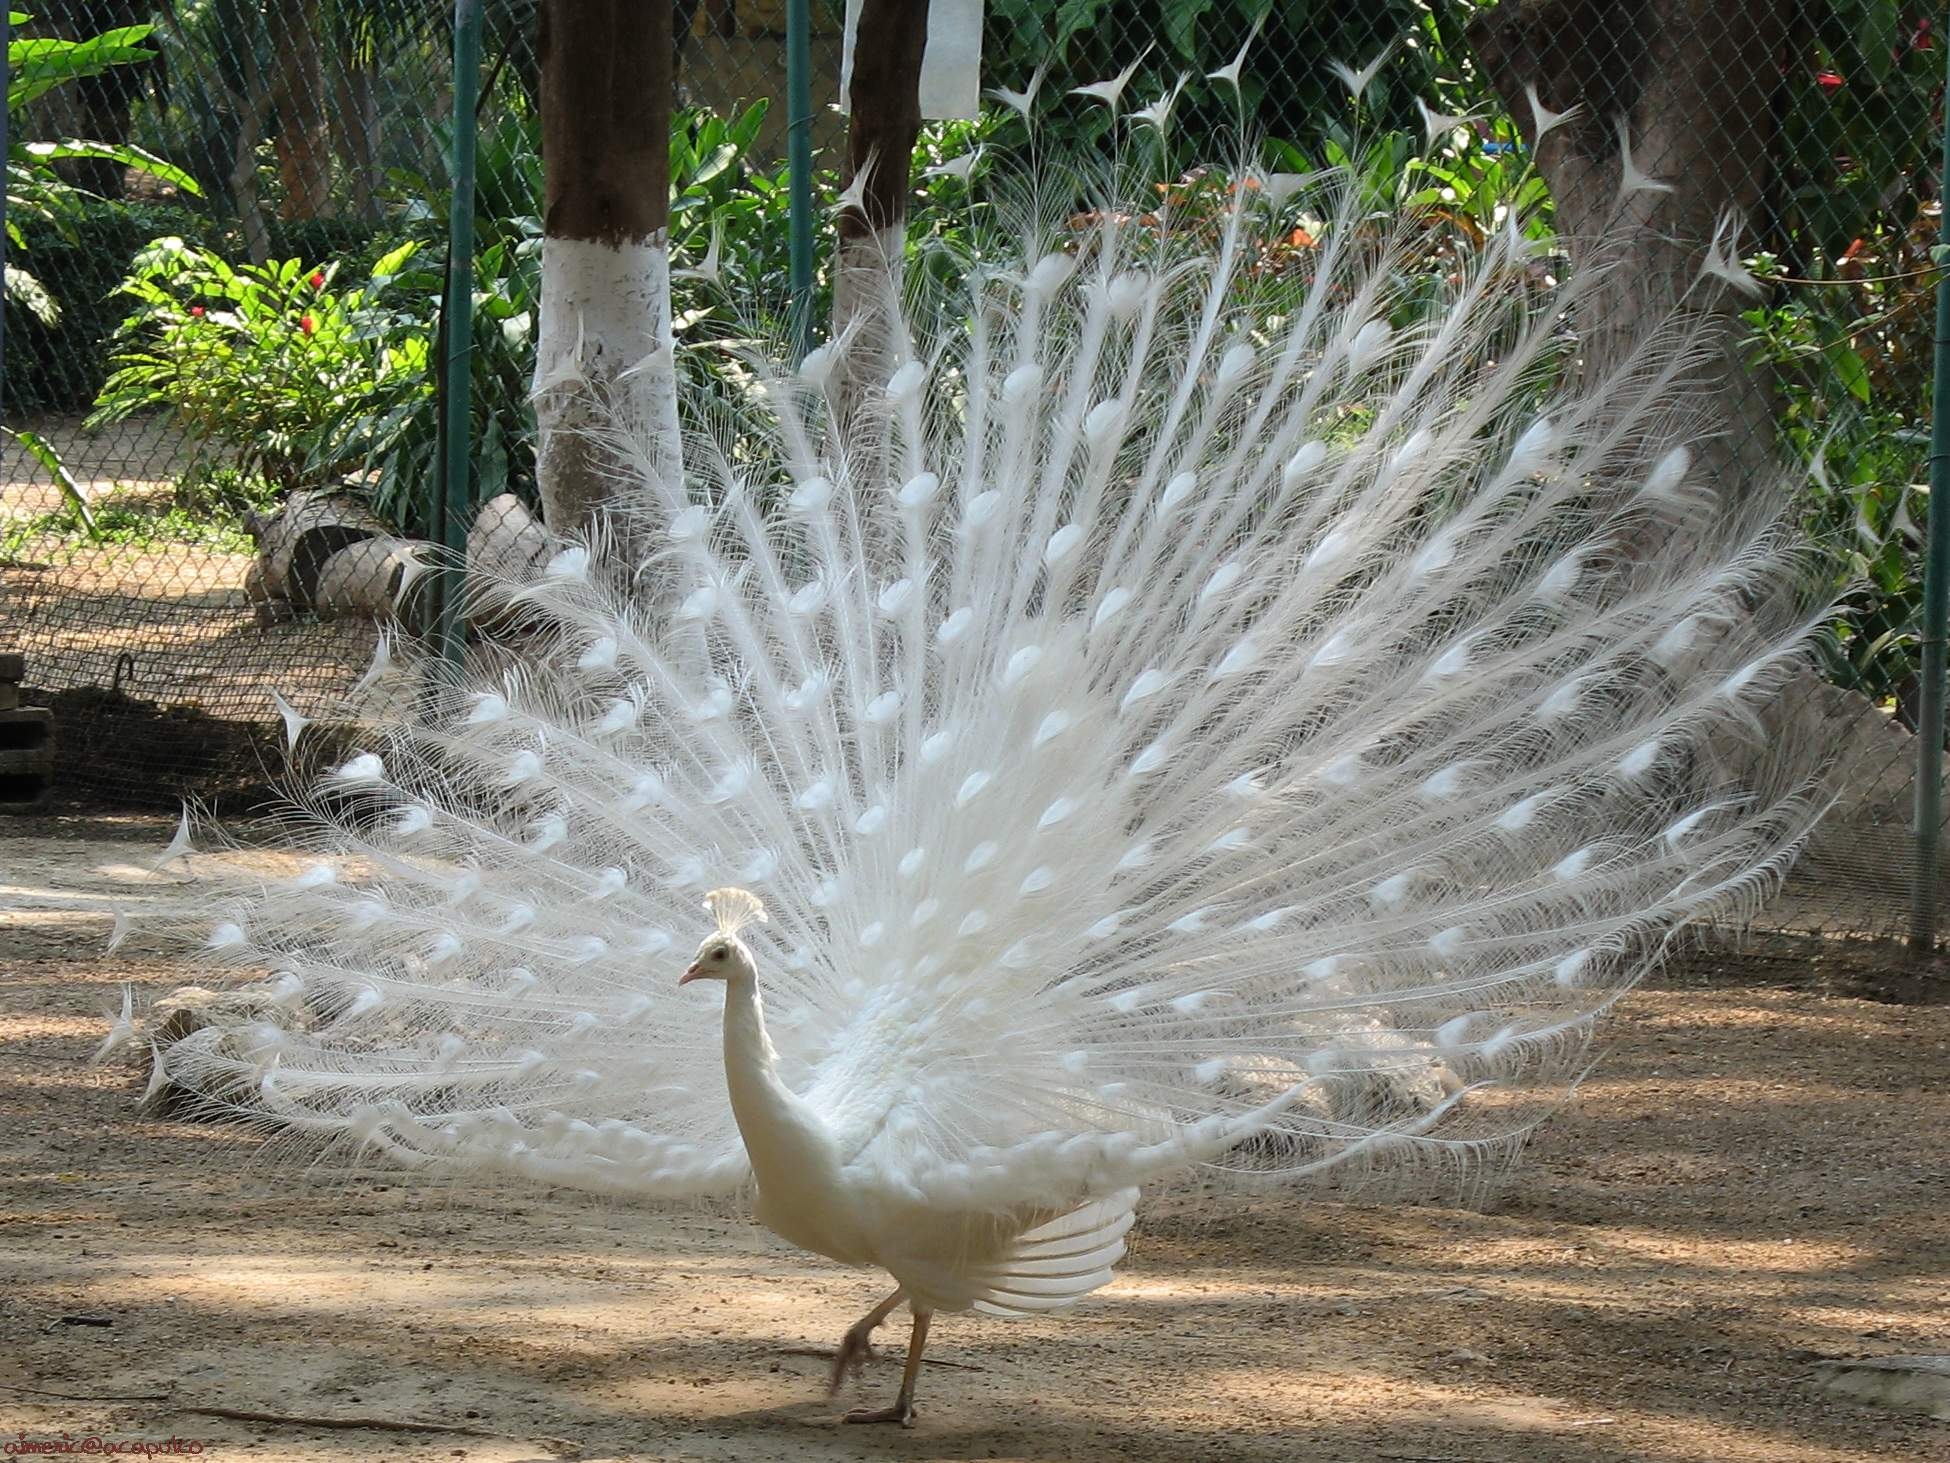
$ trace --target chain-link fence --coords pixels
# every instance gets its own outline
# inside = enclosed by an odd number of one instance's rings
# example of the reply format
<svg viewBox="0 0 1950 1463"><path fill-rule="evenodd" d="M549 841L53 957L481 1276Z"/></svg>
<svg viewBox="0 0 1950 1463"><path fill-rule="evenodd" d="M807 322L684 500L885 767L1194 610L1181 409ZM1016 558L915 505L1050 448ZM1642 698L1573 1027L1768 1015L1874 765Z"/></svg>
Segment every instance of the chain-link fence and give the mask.
<svg viewBox="0 0 1950 1463"><path fill-rule="evenodd" d="M454 13L438 0L58 0L17 28L16 46L124 35L117 54L9 104L15 139L112 143L102 156L40 160L14 181L4 364L6 443L0 650L25 652L28 699L55 709L57 782L78 794L155 799L248 795L283 762L273 690L303 714L325 713L368 671L387 616L414 624L412 541L429 533L438 455ZM1896 938L1911 928L1923 559L1944 62L1934 17L1868 0L1769 0L1765 3L1386 0L1358 8L1315 0L989 0L984 31L983 84L1041 97L1037 147L1100 153L1117 145L1110 110L1068 93L1136 66L1125 93L1138 105L1175 92L1172 132L1185 166L1230 161L1241 121L1279 167L1352 159L1379 198L1421 207L1464 234L1500 227L1511 198L1541 201L1540 243L1564 254L1608 222L1626 168L1653 180L1605 307L1618 334L1674 303L1711 258L1728 277L1701 307L1723 313L1729 349L1704 386L1714 450L1743 490L1783 492L1778 460L1816 463L1803 511L1857 591L1840 617L1824 680L1794 687L1788 712L1835 748L1837 808L1769 918L1778 929ZM671 244L679 266L714 258L718 283L677 282L680 342L787 305L786 0L673 0L678 43ZM524 552L535 493L530 379L539 294L540 138L536 0L487 4L477 124L470 498L496 507L499 550ZM930 127L916 159L911 229L946 229L969 200L966 154L1007 152L1024 133L1001 107L980 120ZM842 0L811 0L813 135L822 202L835 188L847 124L837 110Z"/></svg>

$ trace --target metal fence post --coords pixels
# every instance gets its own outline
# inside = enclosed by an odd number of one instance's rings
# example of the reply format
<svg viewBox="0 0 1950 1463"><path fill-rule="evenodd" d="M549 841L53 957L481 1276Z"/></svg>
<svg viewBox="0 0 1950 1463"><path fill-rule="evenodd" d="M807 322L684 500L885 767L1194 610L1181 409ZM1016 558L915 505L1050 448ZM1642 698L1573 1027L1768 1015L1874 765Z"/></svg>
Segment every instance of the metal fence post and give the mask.
<svg viewBox="0 0 1950 1463"><path fill-rule="evenodd" d="M10 85L10 59L8 53L11 39L10 6L0 7L0 160L7 159L10 142L8 109L3 100ZM6 209L6 188L0 185L0 401L4 401L6 374L4 321L5 281L7 262Z"/></svg>
<svg viewBox="0 0 1950 1463"><path fill-rule="evenodd" d="M1937 280L1933 373L1928 520L1921 641L1921 689L1917 749L1915 836L1916 852L1909 945L1913 954L1928 954L1935 949L1938 923L1937 897L1939 876L1945 734L1946 631L1950 629L1950 271ZM1950 255L1950 114L1945 115L1942 166L1938 189L1941 247ZM1946 47L1946 84L1950 86L1950 47Z"/></svg>
<svg viewBox="0 0 1950 1463"><path fill-rule="evenodd" d="M442 656L456 668L464 653L465 632L461 605L471 488L471 381L473 342L472 315L477 106L483 15L481 0L455 0L455 18L448 259L441 336L443 352L443 451L438 475L437 534L447 553L439 601L438 635Z"/></svg>
<svg viewBox="0 0 1950 1463"><path fill-rule="evenodd" d="M813 121L809 0L788 0L786 76L788 135L790 280L792 341L796 357L801 358L811 349L813 334L813 219L811 126Z"/></svg>

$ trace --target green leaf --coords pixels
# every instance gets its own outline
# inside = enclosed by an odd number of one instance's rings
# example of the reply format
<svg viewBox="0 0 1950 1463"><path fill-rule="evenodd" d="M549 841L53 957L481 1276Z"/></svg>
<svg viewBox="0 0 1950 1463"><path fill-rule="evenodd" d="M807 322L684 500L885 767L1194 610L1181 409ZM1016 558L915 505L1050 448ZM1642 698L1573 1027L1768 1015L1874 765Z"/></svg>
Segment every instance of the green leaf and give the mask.
<svg viewBox="0 0 1950 1463"><path fill-rule="evenodd" d="M9 70L7 100L10 111L18 108L59 86L83 78L98 75L116 65L151 59L155 53L137 44L149 35L153 26L141 25L114 29L92 38L79 41L57 38L31 38L12 41L8 46Z"/></svg>
<svg viewBox="0 0 1950 1463"><path fill-rule="evenodd" d="M1899 0L1863 0L1857 26L1856 44L1867 71L1867 79L1878 87L1887 81L1894 63L1895 52L1901 40L1901 8Z"/></svg>
<svg viewBox="0 0 1950 1463"><path fill-rule="evenodd" d="M1844 342L1839 342L1829 348L1827 355L1840 381L1852 396L1865 405L1870 401L1871 387L1867 366L1861 355Z"/></svg>
<svg viewBox="0 0 1950 1463"><path fill-rule="evenodd" d="M738 149L728 142L718 146L698 167L691 181L691 186L700 187L722 174L739 157Z"/></svg>
<svg viewBox="0 0 1950 1463"><path fill-rule="evenodd" d="M1079 34L1092 30L1097 26L1102 11L1110 0L1064 0L1055 17L1055 34L1053 40L1053 50L1060 56L1064 55L1071 40Z"/></svg>
<svg viewBox="0 0 1950 1463"><path fill-rule="evenodd" d="M27 142L14 150L44 164L59 160L82 159L114 162L172 185L193 196L201 196L201 187L191 175L138 146L71 139L59 142Z"/></svg>
<svg viewBox="0 0 1950 1463"><path fill-rule="evenodd" d="M419 241L410 239L381 256L372 266L371 275L374 280L388 279L398 274L405 265L419 249Z"/></svg>
<svg viewBox="0 0 1950 1463"><path fill-rule="evenodd" d="M11 264L4 270L4 290L6 298L17 302L42 324L51 326L58 323L61 312L59 304L36 276L16 264Z"/></svg>
<svg viewBox="0 0 1950 1463"><path fill-rule="evenodd" d="M1162 29L1167 41L1180 57L1189 62L1197 62L1197 29L1199 21L1211 6L1214 0L1169 0L1162 16Z"/></svg>
<svg viewBox="0 0 1950 1463"><path fill-rule="evenodd" d="M13 438L50 473L61 488L91 538L99 540L101 535L85 490L67 469L57 450L37 434L30 431L0 428Z"/></svg>

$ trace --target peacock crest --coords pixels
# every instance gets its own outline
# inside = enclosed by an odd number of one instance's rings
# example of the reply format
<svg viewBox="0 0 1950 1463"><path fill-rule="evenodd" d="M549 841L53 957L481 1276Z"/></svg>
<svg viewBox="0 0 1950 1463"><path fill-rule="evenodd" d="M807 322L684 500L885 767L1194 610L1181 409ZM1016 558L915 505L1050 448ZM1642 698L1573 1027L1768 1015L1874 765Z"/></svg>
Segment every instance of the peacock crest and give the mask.
<svg viewBox="0 0 1950 1463"><path fill-rule="evenodd" d="M768 916L763 903L757 896L746 890L733 887L713 889L705 897L705 906L713 917L718 933L727 937L735 937L749 925L768 922Z"/></svg>

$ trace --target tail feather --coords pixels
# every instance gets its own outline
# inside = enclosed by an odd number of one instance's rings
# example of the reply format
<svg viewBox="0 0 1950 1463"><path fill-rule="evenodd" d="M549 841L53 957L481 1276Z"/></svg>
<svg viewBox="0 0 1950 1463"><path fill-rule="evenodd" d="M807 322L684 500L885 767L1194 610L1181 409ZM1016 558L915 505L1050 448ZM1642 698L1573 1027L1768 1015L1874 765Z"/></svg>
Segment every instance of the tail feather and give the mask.
<svg viewBox="0 0 1950 1463"><path fill-rule="evenodd" d="M211 964L270 973L279 1001L166 1048L169 1076L221 1107L430 1163L648 1193L715 1192L743 1181L708 1001L673 986L707 890L735 882L761 894L774 922L750 933L786 1079L830 1121L853 1176L897 1195L1013 1212L1121 1189L1196 1163L1244 1180L1486 1157L1514 1143L1578 1072L1590 1024L1661 955L1676 928L1751 900L1807 832L1809 747L1756 751L1757 711L1799 669L1820 614L1777 494L1736 494L1708 477L1689 448L1688 379L1709 345L1677 322L1601 380L1579 375L1579 286L1547 282L1514 227L1463 257L1412 216L1378 225L1353 178L1195 186L972 256L958 295L914 302L911 337L883 342L892 375L862 402L828 346L790 373L753 359L746 392L691 403L685 487L654 475L609 528L500 590L532 635L522 664L487 670L299 796L316 861L204 912ZM1036 1302L1117 1238L1090 1227L1024 1237L1022 1291L996 1280L996 1305ZM1286 244L1304 211L1313 250Z"/></svg>
<svg viewBox="0 0 1950 1463"><path fill-rule="evenodd" d="M1115 1192L1030 1230L1018 1238L1010 1254L967 1275L975 1309L994 1315L1014 1315L1064 1308L1113 1279L1112 1267L1126 1254L1125 1236L1133 1224L1137 1190L1133 1188Z"/></svg>

